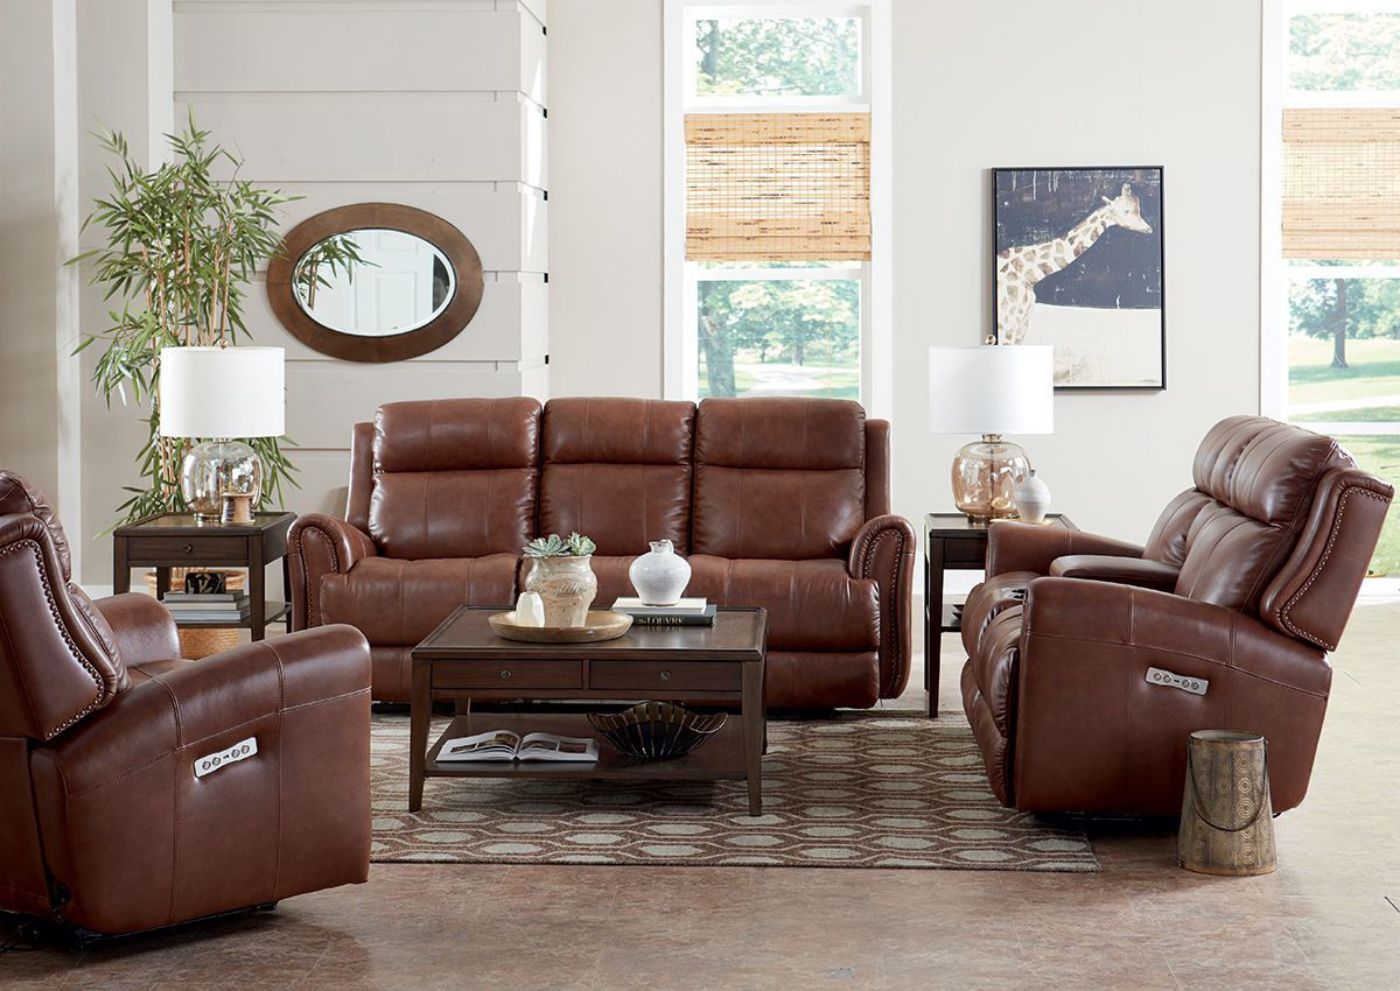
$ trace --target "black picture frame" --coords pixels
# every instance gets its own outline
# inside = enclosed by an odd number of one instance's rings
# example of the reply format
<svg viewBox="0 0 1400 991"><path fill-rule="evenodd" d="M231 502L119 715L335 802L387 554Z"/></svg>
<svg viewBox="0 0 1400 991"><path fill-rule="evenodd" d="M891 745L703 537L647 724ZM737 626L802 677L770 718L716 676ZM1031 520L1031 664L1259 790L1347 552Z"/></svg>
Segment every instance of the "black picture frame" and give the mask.
<svg viewBox="0 0 1400 991"><path fill-rule="evenodd" d="M1000 310L1001 288L1001 255L1006 217L1003 210L1003 177L1013 173L1028 176L1042 175L1049 181L1056 173L1101 174L1101 183L1118 183L1129 175L1128 183L1148 181L1152 193L1151 226L1155 273L1148 272L1147 292L1151 292L1150 277L1155 274L1158 306L1138 308L1158 311L1157 376L1151 381L1119 383L1099 381L1061 381L1057 363L1056 392L1161 392L1167 387L1167 353L1165 235L1165 168L1160 165L1090 165L1086 166L1035 166L990 168L991 222L991 307L993 327L992 339L998 344L1035 343L1055 343L1048 340L1011 341L1005 339ZM1079 258L1089 256L1095 247L1102 249L1089 262L1101 262L1103 253L1112 245L1100 245L1097 240L1071 261L1079 267ZM1069 227L1065 225L1066 216L1060 216L1060 239L1081 221L1070 219ZM1034 299L1027 305L1027 313L1040 300ZM1047 281L1051 276L1042 276L1039 281ZM1053 275L1069 270L1067 266ZM1142 255L1141 248L1134 254Z"/></svg>

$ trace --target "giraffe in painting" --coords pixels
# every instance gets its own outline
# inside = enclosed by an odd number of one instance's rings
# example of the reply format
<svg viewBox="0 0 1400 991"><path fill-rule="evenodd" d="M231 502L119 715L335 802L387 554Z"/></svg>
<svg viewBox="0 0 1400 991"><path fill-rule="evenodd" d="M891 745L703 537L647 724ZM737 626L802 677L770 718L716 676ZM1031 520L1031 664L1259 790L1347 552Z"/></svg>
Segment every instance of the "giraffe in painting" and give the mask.
<svg viewBox="0 0 1400 991"><path fill-rule="evenodd" d="M1040 281L1066 267L1087 250L1111 226L1120 226L1130 231L1149 234L1153 229L1141 216L1139 197L1132 192L1131 184L1124 183L1119 195L1113 199L1103 197L1104 205L1095 210L1061 237L1035 244L1004 249L997 255L997 321L999 342L1006 344L1022 344L1028 328L1031 309L1035 302L1034 286Z"/></svg>

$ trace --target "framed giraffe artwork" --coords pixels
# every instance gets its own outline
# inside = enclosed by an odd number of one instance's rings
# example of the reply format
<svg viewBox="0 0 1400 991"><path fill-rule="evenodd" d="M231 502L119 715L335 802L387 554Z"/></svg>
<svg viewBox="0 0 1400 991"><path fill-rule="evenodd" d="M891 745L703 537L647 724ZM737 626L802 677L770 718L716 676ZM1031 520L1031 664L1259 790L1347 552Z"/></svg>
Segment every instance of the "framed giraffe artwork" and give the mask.
<svg viewBox="0 0 1400 991"><path fill-rule="evenodd" d="M992 170L995 234L994 295L998 344L1051 344L1054 348L1056 389L1165 389L1166 360L1162 167L1001 168Z"/></svg>

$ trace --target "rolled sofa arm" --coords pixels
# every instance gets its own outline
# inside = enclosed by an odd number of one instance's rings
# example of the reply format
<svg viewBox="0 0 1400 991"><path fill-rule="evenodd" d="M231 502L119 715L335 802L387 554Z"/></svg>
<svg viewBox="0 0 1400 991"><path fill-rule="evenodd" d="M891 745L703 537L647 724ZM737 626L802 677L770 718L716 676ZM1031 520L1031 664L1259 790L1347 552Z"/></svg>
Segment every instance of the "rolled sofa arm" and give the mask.
<svg viewBox="0 0 1400 991"><path fill-rule="evenodd" d="M1084 554L1138 558L1143 555L1143 548L1127 542L1057 526L1029 524L1012 521L996 521L989 527L986 572L988 578L1012 571L1031 572L1040 575L1048 575L1053 561L1060 556Z"/></svg>
<svg viewBox="0 0 1400 991"><path fill-rule="evenodd" d="M1139 558L1094 554L1074 554L1055 558L1048 573L1052 576L1103 581L1170 592L1175 589L1180 569L1166 563Z"/></svg>
<svg viewBox="0 0 1400 991"><path fill-rule="evenodd" d="M155 661L181 658L181 646L175 621L168 609L152 596L140 593L124 593L96 600L92 603L110 625L118 653L125 665L137 665Z"/></svg>
<svg viewBox="0 0 1400 991"><path fill-rule="evenodd" d="M1293 807L1303 798L1330 687L1331 669L1321 651L1269 629L1254 618L1226 608L1159 591L1099 581L1046 576L1030 583L1022 624L1016 685L1014 753L1015 805L1024 811L1128 812L1165 815L1179 811L1186 737L1201 728L1249 730L1268 737L1276 811ZM1194 682L1185 690L1152 675L1153 668Z"/></svg>
<svg viewBox="0 0 1400 991"><path fill-rule="evenodd" d="M288 567L291 589L293 630L303 630L318 626L322 623L319 600L321 580L325 574L346 574L358 560L377 555L377 550L369 535L345 521L324 514L314 513L299 517L290 529L288 537Z"/></svg>
<svg viewBox="0 0 1400 991"><path fill-rule="evenodd" d="M911 599L916 546L913 530L908 521L898 515L888 514L869 519L857 533L852 543L848 561L848 570L853 578L874 580L877 586L880 604L880 694L882 698L897 698L907 685L912 647L911 614Z"/></svg>
<svg viewBox="0 0 1400 991"><path fill-rule="evenodd" d="M131 932L268 902L322 887L364 880L368 871L370 653L364 637L352 627L336 625L253 643L151 675L53 743L32 750L34 798L57 902L56 913L67 922L101 933Z"/></svg>

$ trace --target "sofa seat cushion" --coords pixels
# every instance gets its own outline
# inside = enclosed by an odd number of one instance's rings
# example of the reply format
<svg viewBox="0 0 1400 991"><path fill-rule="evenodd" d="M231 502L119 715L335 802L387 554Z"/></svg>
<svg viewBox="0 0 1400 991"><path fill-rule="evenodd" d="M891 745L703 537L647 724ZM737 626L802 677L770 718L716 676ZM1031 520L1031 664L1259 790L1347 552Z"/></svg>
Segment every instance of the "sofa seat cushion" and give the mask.
<svg viewBox="0 0 1400 991"><path fill-rule="evenodd" d="M1010 571L995 576L976 586L968 596L962 612L961 625L962 642L969 657L975 655L979 639L990 623L1004 610L1024 602L1030 583L1041 575L1028 571Z"/></svg>
<svg viewBox="0 0 1400 991"><path fill-rule="evenodd" d="M771 651L878 651L880 639L880 610L877 584L873 580L851 578L843 561L829 559L799 561L736 559L694 554L689 558L693 576L685 594L705 597L722 606L763 606L768 612L768 646Z"/></svg>
<svg viewBox="0 0 1400 991"><path fill-rule="evenodd" d="M320 590L323 620L327 624L344 623L357 627L373 645L416 645L457 607L463 604L508 606L514 603L518 558L507 553L474 558L408 560L378 557L359 560L348 573L323 575Z"/></svg>

